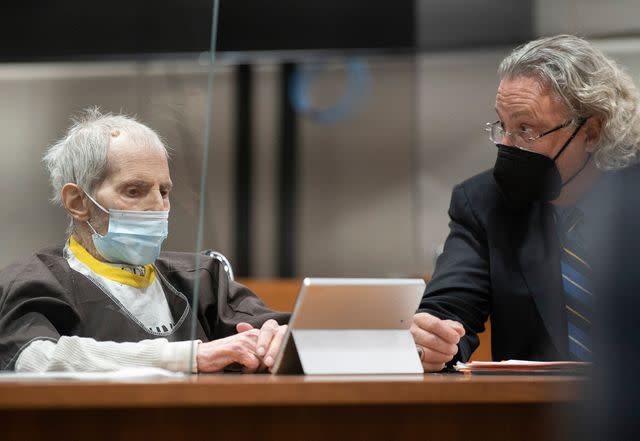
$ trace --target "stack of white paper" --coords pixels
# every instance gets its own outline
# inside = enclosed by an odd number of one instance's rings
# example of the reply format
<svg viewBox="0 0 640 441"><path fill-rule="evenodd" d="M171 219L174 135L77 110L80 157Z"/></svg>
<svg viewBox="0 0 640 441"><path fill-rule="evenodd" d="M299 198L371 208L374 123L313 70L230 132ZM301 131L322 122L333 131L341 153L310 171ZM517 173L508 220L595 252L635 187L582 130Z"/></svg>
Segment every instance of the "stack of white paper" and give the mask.
<svg viewBox="0 0 640 441"><path fill-rule="evenodd" d="M541 361L517 360L509 360L500 362L478 361L474 361L470 363L464 363L458 362L454 368L458 371L468 373L580 373L586 371L589 367L591 363L571 361L555 361L551 362Z"/></svg>

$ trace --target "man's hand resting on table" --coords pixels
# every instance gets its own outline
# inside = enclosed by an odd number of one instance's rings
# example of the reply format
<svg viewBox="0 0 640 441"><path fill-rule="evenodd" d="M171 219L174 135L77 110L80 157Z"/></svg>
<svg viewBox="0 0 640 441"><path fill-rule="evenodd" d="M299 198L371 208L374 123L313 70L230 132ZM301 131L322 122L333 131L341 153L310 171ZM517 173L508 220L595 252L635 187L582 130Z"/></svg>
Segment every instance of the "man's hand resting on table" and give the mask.
<svg viewBox="0 0 640 441"><path fill-rule="evenodd" d="M414 315L412 325L410 329L411 333L418 348L421 353L421 360L423 368L425 372L436 372L442 370L447 362L451 361L458 351L458 343L460 339L465 333L464 327L461 323L451 320L442 320L428 313L419 313Z"/></svg>
<svg viewBox="0 0 640 441"><path fill-rule="evenodd" d="M259 330L247 323L240 323L235 327L239 334L197 345L197 366L199 372L218 372L234 362L243 366L242 373L252 373L265 370L272 367L287 329L287 325L280 325L274 320L267 320Z"/></svg>

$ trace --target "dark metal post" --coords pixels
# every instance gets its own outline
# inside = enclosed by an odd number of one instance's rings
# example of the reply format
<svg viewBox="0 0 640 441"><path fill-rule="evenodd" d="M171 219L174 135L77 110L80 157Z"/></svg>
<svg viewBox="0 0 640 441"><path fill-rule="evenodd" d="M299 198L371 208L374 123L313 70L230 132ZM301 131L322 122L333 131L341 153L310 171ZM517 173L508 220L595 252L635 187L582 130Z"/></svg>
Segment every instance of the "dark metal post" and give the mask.
<svg viewBox="0 0 640 441"><path fill-rule="evenodd" d="M278 267L278 273L280 277L290 277L295 276L296 221L297 173L297 119L289 99L288 93L295 67L295 63L283 63L281 72L280 89L280 127L279 194L279 210L278 233L279 246Z"/></svg>
<svg viewBox="0 0 640 441"><path fill-rule="evenodd" d="M234 239L234 260L233 265L235 274L239 276L249 276L251 272L251 224L252 218L251 202L252 177L253 179L251 114L252 106L252 70L250 64L241 64L236 67L235 74L236 79L235 90L235 117L234 178L235 182L234 213L235 234Z"/></svg>

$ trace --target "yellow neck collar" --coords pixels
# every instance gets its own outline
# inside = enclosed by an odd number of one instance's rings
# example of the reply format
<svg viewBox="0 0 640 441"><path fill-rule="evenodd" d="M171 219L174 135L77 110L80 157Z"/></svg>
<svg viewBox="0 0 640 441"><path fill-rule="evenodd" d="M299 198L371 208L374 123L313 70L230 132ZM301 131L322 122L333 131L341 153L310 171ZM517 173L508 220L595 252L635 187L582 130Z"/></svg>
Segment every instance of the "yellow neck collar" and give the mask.
<svg viewBox="0 0 640 441"><path fill-rule="evenodd" d="M155 268L150 264L144 266L145 271L143 275L138 275L124 269L102 262L96 259L71 236L69 240L69 248L78 260L84 264L97 274L110 280L125 284L142 289L149 287L155 279Z"/></svg>

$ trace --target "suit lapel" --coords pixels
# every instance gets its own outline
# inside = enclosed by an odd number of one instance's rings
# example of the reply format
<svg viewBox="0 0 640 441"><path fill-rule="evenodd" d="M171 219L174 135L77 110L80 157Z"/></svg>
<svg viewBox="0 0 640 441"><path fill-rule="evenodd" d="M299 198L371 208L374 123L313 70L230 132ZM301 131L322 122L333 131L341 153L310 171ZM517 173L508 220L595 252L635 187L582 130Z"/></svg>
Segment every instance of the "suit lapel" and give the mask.
<svg viewBox="0 0 640 441"><path fill-rule="evenodd" d="M560 356L567 358L568 348L561 273L559 259L559 244L551 204L534 203L529 213L530 215L524 218L522 224L525 229L522 234L523 240L519 253L520 267L528 287L533 296L539 312L555 346Z"/></svg>

